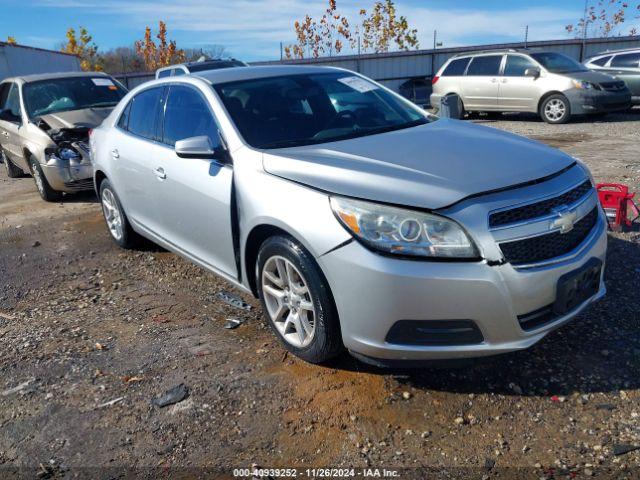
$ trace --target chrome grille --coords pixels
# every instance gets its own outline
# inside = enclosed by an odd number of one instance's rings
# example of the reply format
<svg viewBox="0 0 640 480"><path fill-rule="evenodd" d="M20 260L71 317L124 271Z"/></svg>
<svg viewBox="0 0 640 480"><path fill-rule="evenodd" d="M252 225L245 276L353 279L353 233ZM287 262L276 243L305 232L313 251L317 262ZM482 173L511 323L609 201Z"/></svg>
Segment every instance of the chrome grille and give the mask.
<svg viewBox="0 0 640 480"><path fill-rule="evenodd" d="M563 234L558 231L521 240L500 243L499 246L504 256L506 261L514 265L519 265L537 263L564 255L569 253L581 244L596 225L598 217L598 207L595 207L584 217L576 223L571 231Z"/></svg>
<svg viewBox="0 0 640 480"><path fill-rule="evenodd" d="M523 206L491 214L489 218L489 227L494 228L525 221L553 214L553 209L563 206L572 204L579 200L589 193L593 189L590 180L586 180L575 188L557 197Z"/></svg>

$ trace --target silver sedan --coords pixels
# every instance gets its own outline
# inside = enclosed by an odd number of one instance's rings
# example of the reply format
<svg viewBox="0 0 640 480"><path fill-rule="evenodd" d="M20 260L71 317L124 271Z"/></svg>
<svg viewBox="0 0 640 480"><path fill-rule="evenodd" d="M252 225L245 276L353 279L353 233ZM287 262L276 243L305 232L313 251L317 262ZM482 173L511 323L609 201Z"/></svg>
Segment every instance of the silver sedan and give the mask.
<svg viewBox="0 0 640 480"><path fill-rule="evenodd" d="M324 362L345 348L362 360L378 364L488 355L527 348L564 324L605 293L603 278L606 243L605 221L588 170L579 161L539 143L489 128L431 116L381 85L355 73L335 68L275 66L233 68L147 82L128 94L90 138L96 182L108 229L117 244L130 249L141 235L177 253L261 299L268 320L284 347L309 362Z"/></svg>

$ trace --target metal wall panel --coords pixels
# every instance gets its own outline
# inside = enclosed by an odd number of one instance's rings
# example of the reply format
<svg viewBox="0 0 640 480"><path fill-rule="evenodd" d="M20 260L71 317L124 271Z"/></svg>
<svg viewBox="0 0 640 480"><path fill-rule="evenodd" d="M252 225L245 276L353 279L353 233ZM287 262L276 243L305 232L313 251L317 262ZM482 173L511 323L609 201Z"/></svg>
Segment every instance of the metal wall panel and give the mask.
<svg viewBox="0 0 640 480"><path fill-rule="evenodd" d="M2 43L0 43L0 80L8 77L32 74L77 71L81 69L78 57L58 52Z"/></svg>

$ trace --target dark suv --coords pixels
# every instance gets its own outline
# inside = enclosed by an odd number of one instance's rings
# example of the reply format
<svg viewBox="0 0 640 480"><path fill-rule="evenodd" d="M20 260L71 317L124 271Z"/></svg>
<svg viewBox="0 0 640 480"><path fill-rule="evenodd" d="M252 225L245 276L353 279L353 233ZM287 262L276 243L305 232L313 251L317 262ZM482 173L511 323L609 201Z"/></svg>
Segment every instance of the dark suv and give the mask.
<svg viewBox="0 0 640 480"><path fill-rule="evenodd" d="M631 92L633 105L640 105L640 48L603 52L585 61L584 65L590 69L612 75L625 82Z"/></svg>

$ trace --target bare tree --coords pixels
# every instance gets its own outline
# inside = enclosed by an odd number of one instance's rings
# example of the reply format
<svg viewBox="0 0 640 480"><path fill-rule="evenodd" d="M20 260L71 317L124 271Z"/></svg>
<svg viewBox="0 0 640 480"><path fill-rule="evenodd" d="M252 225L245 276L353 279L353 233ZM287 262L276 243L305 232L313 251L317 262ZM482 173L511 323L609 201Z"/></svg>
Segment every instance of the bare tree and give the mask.
<svg viewBox="0 0 640 480"><path fill-rule="evenodd" d="M588 36L590 29L592 36L601 37L607 37L626 34L631 35L638 35L637 27L632 25L627 31L624 25L631 21L640 19L640 3L630 3L624 0L597 0L594 4L590 5L586 2L585 15L574 24L570 24L565 27L568 32L574 34L579 38Z"/></svg>

